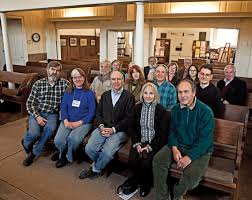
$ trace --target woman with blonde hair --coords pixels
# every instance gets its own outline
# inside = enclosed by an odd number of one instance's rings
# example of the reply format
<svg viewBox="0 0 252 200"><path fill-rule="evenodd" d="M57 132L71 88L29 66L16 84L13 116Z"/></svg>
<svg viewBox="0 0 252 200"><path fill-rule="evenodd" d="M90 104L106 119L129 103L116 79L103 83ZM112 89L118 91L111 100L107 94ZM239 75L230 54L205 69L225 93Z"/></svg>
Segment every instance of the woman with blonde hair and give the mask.
<svg viewBox="0 0 252 200"><path fill-rule="evenodd" d="M89 89L88 85L87 78L84 71L80 68L76 68L71 71L70 86L66 90L63 97L61 105L61 119L62 121L60 125L54 140L55 145L59 151L59 158L56 163L56 167L59 168L65 166L69 162L73 162L74 158L74 154L77 149L81 143L83 139L92 127L92 122L95 116L96 102L94 93Z"/></svg>
<svg viewBox="0 0 252 200"><path fill-rule="evenodd" d="M153 83L147 82L142 88L140 95L140 103L135 105L134 109L129 126L129 132L131 137L132 145L130 152L129 161L129 165L133 172L133 176L127 180L129 184L135 184L140 186L140 194L143 198L149 194L152 184L152 160L155 154L166 144L167 140L167 123L168 125L167 113L165 109L159 102L159 95L156 87Z"/></svg>
<svg viewBox="0 0 252 200"><path fill-rule="evenodd" d="M129 71L128 77L125 82L124 88L129 91L134 95L136 101L137 103L140 99L140 94L143 84L144 86L145 80L143 74L139 66L137 65L132 65Z"/></svg>

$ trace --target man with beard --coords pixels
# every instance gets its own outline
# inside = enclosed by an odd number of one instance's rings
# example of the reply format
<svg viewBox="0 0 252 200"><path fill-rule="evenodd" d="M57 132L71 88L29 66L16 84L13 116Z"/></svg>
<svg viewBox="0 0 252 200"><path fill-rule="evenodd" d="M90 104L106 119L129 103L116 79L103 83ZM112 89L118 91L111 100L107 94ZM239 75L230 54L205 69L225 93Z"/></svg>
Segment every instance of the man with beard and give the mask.
<svg viewBox="0 0 252 200"><path fill-rule="evenodd" d="M105 60L101 62L100 67L100 74L94 78L94 79L90 87L90 88L95 94L97 102L99 102L102 94L106 91L110 90L111 88L110 74L111 72L111 63L109 60Z"/></svg>
<svg viewBox="0 0 252 200"><path fill-rule="evenodd" d="M26 153L28 154L27 158L23 162L23 166L30 166L33 162L35 158L40 155L46 142L50 139L56 129L59 118L59 108L63 94L67 86L68 81L60 78L60 73L62 69L62 64L56 61L52 61L48 63L46 70L47 72L47 77L39 80L35 82L33 86L30 94L28 99L26 103L28 114L29 112L28 130L22 140L22 144L24 148Z"/></svg>

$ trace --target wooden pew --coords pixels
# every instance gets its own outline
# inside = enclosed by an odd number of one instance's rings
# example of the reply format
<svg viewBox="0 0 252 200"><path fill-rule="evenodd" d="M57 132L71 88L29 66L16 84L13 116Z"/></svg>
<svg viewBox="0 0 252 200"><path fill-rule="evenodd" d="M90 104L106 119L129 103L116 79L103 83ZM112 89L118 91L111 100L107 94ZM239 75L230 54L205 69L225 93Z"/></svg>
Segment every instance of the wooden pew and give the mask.
<svg viewBox="0 0 252 200"><path fill-rule="evenodd" d="M240 122L244 124L244 128L243 141L244 145L243 143L244 146L246 142L247 130L248 126L249 112L249 107L245 106L241 106L237 105L226 104L225 107L225 109L223 119L231 121Z"/></svg>
<svg viewBox="0 0 252 200"><path fill-rule="evenodd" d="M0 84L2 89L1 90L1 98L7 101L13 102L21 105L21 112L23 116L27 113L26 108L26 102L31 90L31 88L33 84L38 78L36 73L27 73L29 74L21 73L4 71L0 71ZM13 89L6 87L5 87L1 84L4 82L9 82L19 86Z"/></svg>
<svg viewBox="0 0 252 200"><path fill-rule="evenodd" d="M244 123L237 122L220 119L215 119L214 140L214 152L212 156L210 161L209 166L200 184L212 188L229 193L232 195L233 200L237 198L237 190L239 182L239 171L241 162L242 152L242 139L244 131ZM118 152L117 158L120 162L127 163L128 161L129 152L131 147L131 141L128 141ZM171 170L171 174L173 177L180 178L183 172L179 170L174 167Z"/></svg>

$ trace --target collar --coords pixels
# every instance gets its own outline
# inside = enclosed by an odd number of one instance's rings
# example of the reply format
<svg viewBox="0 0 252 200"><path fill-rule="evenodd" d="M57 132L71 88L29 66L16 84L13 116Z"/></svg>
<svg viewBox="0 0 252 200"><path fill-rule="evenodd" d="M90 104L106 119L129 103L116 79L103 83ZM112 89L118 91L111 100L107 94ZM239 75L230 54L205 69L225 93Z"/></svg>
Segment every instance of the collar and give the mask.
<svg viewBox="0 0 252 200"><path fill-rule="evenodd" d="M224 79L224 82L227 84L234 80L235 76L233 79L229 80L228 81L225 77Z"/></svg>
<svg viewBox="0 0 252 200"><path fill-rule="evenodd" d="M193 102L189 107L184 105L180 104L180 108L182 109L187 107L191 110L195 107L197 99L195 95L195 97Z"/></svg>
<svg viewBox="0 0 252 200"><path fill-rule="evenodd" d="M123 91L123 87L118 91L113 90L115 89L111 89L112 94L117 95L121 94Z"/></svg>
<svg viewBox="0 0 252 200"><path fill-rule="evenodd" d="M200 86L203 90L204 89L210 85L210 83L206 84L200 84Z"/></svg>

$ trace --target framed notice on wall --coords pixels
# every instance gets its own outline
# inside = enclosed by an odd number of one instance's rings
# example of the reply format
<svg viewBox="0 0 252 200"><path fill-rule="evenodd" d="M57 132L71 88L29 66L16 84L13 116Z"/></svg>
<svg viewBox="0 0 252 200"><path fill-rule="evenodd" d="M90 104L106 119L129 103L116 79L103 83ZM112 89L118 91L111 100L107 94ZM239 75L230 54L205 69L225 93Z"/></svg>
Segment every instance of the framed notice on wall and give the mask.
<svg viewBox="0 0 252 200"><path fill-rule="evenodd" d="M80 39L80 46L87 46L87 39Z"/></svg>
<svg viewBox="0 0 252 200"><path fill-rule="evenodd" d="M95 44L95 40L91 40L91 46L94 46Z"/></svg>
<svg viewBox="0 0 252 200"><path fill-rule="evenodd" d="M77 46L77 38L70 38L69 40L70 46Z"/></svg>
<svg viewBox="0 0 252 200"><path fill-rule="evenodd" d="M63 39L60 39L60 45L62 46L66 46L67 44L67 40L65 38L61 38Z"/></svg>

